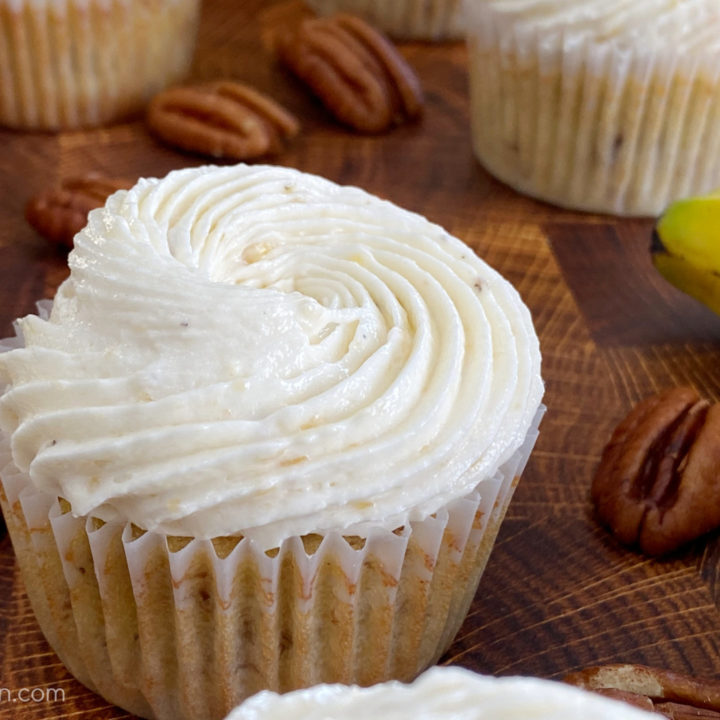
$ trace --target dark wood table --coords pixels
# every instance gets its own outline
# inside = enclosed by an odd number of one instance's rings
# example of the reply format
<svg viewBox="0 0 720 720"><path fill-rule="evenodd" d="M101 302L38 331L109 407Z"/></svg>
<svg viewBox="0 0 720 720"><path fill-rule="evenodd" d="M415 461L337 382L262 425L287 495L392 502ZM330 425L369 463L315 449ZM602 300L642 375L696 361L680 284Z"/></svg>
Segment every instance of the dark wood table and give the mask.
<svg viewBox="0 0 720 720"><path fill-rule="evenodd" d="M302 135L273 161L361 187L429 217L469 243L518 287L533 313L543 350L547 412L535 453L517 491L468 618L443 661L494 674L528 674L555 679L583 666L618 661L645 663L703 675L720 676L720 613L712 597L720 546L714 538L701 540L660 562L621 548L595 523L588 495L590 479L612 427L637 400L664 387L690 383L709 399L720 400L720 318L667 284L651 267L648 250L652 220L632 220L563 211L518 195L489 176L472 156L469 133L466 58L464 45L405 44L401 48L418 72L427 94L423 121L378 137L357 136L336 125L293 79L275 64L267 46L268 30L298 7L261 0L206 0L193 76L201 80L227 76L249 81L287 105L303 120ZM140 120L96 130L55 135L0 131L0 337L10 333L12 319L33 310L36 299L51 296L66 274L66 255L43 240L22 219L26 198L63 178L93 170L118 176L162 175L172 169L205 162L156 144ZM60 688L65 701L11 703L0 693L0 718L44 719L77 717L95 720L130 717L89 692L68 675L42 637L33 618L14 560L8 537L0 541L0 689Z"/></svg>

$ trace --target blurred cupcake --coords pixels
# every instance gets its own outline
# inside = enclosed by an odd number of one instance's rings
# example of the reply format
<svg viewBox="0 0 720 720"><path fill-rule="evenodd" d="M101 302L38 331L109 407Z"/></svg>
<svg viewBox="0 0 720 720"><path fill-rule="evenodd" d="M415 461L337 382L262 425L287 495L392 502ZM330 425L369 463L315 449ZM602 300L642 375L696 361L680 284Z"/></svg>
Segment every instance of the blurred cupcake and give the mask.
<svg viewBox="0 0 720 720"><path fill-rule="evenodd" d="M218 719L245 698L262 689L285 691L322 682L369 684L392 678L411 679L441 656L465 617L510 498L536 436L542 390L538 344L528 311L513 288L461 242L423 218L362 192L289 169L239 166L183 170L114 194L75 238L70 277L58 290L49 318L29 316L18 322L24 346L0 353L3 509L36 615L50 643L77 678L112 702L143 717L170 720Z"/></svg>
<svg viewBox="0 0 720 720"><path fill-rule="evenodd" d="M714 0L554 0L465 0L469 39L472 134L476 155L489 171L517 190L565 207L627 215L656 215L674 198L708 191L720 185L720 50L720 5Z"/></svg>
<svg viewBox="0 0 720 720"><path fill-rule="evenodd" d="M24 0L0 0L0 125L21 129L55 130L96 126L126 117L139 110L150 97L168 85L181 79L189 69L194 49L200 0L59 0L55 2Z"/></svg>
<svg viewBox="0 0 720 720"><path fill-rule="evenodd" d="M366 720L373 717L393 720L579 720L649 720L657 715L557 682L528 677L509 677L497 678L480 675L458 667L435 667L425 673L411 684L406 685L393 681L365 688L336 685L321 685L280 696L270 692L259 693L231 713L226 720L325 720L329 718L342 718L346 720Z"/></svg>
<svg viewBox="0 0 720 720"><path fill-rule="evenodd" d="M329 15L339 12L348 12L362 17L379 29L398 40L423 40L438 41L457 40L463 38L463 27L460 16L460 0L305 0L314 11L322 15Z"/></svg>

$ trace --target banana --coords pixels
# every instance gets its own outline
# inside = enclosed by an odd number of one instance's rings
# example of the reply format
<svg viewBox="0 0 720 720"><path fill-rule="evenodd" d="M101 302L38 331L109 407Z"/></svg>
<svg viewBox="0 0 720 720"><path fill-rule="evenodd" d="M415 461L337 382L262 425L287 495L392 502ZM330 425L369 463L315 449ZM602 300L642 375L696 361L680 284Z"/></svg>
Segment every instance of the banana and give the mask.
<svg viewBox="0 0 720 720"><path fill-rule="evenodd" d="M720 190L705 195L683 199L672 203L658 219L653 232L651 251L653 264L663 277L680 290L694 297L720 315Z"/></svg>

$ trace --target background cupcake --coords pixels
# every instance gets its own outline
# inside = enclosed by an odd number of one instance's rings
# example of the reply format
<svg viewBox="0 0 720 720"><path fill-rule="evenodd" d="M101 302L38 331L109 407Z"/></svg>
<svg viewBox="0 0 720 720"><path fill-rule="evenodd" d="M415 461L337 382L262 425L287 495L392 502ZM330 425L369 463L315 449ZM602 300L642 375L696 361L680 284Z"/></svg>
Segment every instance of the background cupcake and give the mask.
<svg viewBox="0 0 720 720"><path fill-rule="evenodd" d="M472 131L475 154L490 172L520 191L565 207L620 214L656 215L674 198L709 191L720 184L720 31L720 6L713 0L639 0L630 4L621 0L573 0L510 2L499 0L465 0L469 34Z"/></svg>
<svg viewBox="0 0 720 720"><path fill-rule="evenodd" d="M410 679L439 658L464 618L520 473L536 438L542 390L539 348L529 314L512 287L462 243L424 219L373 197L287 168L241 167L188 169L117 192L75 239L70 278L59 288L49 319L30 316L18 322L25 346L0 353L2 459L3 508L36 615L49 641L74 675L109 700L145 718L220 718L249 694L268 688L282 692L324 681L369 684L390 678Z"/></svg>
<svg viewBox="0 0 720 720"><path fill-rule="evenodd" d="M192 58L198 21L199 0L67 0L34 2L30 0L0 0L0 124L13 128L51 130L95 126L125 117L139 110L152 95L185 76Z"/></svg>
<svg viewBox="0 0 720 720"><path fill-rule="evenodd" d="M457 40L463 38L463 27L460 15L460 0L306 0L307 4L318 13L325 15L341 12L347 12L358 15L396 39L403 40L430 40L434 41Z"/></svg>

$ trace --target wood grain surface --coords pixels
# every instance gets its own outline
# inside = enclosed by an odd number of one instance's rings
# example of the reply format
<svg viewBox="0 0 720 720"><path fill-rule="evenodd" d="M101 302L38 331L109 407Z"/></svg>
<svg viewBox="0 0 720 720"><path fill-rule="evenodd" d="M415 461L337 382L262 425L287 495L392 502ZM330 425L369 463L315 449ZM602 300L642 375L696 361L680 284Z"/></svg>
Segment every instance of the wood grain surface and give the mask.
<svg viewBox="0 0 720 720"><path fill-rule="evenodd" d="M427 107L422 121L377 137L362 137L340 128L310 96L274 62L268 43L273 27L300 12L295 0L205 0L193 77L200 79L231 77L248 81L287 105L302 119L303 131L296 141L273 161L361 187L429 217L469 243L518 288L531 309L541 341L548 410L535 453L517 491L469 615L444 661L492 674L526 674L555 678L588 665L616 661L640 662L703 675L720 676L720 614L713 598L720 552L716 538L706 538L659 562L621 548L595 523L588 497L590 479L611 429L638 399L663 388L689 382L709 399L720 400L720 318L666 284L651 268L648 251L651 220L631 220L563 211L518 195L489 176L472 157L469 132L466 57L464 45L405 44L400 47L423 81ZM66 177L93 170L119 176L163 175L171 169L201 164L205 160L163 147L149 136L141 120L100 129L54 135L0 131L0 337L10 333L13 318L32 311L36 300L50 296L67 273L65 254L48 245L22 219L27 197ZM0 718L35 720L54 718L115 719L131 717L90 693L68 675L41 636L31 612L14 560L8 537L0 541L0 687L14 693L15 703L0 691ZM23 703L16 700L21 688L61 689L65 698Z"/></svg>

